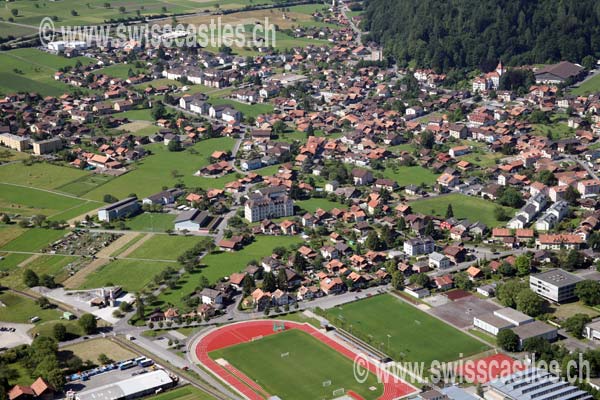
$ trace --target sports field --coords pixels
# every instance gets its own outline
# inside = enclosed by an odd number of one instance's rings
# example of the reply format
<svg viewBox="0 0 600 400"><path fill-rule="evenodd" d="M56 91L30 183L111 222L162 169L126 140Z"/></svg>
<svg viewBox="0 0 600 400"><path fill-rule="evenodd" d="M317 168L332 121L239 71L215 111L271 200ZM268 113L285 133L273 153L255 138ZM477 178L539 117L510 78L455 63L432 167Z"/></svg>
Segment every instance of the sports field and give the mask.
<svg viewBox="0 0 600 400"><path fill-rule="evenodd" d="M260 385L269 395L276 395L283 399L295 400L316 399L327 399L333 397L333 390L341 388L354 391L366 399L376 399L382 395L382 386L377 384L375 375L371 375L367 382L360 384L354 379L352 361L306 333L298 330L289 330L278 334L269 336L255 342L245 343L223 349L209 354L214 360L222 358ZM368 386L375 386L376 390L370 391ZM288 354L284 358L281 354Z"/></svg>
<svg viewBox="0 0 600 400"><path fill-rule="evenodd" d="M444 217L449 204L452 204L454 217L460 219L465 218L472 222L480 221L490 227L494 227L503 224L494 217L494 210L498 205L490 201L475 197L461 194L449 194L410 202L413 211L429 215ZM510 216L514 213L513 209L505 207Z"/></svg>
<svg viewBox="0 0 600 400"><path fill-rule="evenodd" d="M352 362L358 357L356 353L310 325L290 321L254 320L245 322L230 324L209 331L195 343L195 355L201 364L250 400L261 400L276 395L284 399L329 399L340 397L342 387L344 393L355 398L387 400L403 397L415 392L415 388L400 380L388 379L383 385L376 383L375 376L378 367L370 360L361 357L357 375L365 379L363 384L355 379ZM284 330L275 330L274 322L280 328L284 326Z"/></svg>
<svg viewBox="0 0 600 400"><path fill-rule="evenodd" d="M380 295L368 299L362 300L327 310L326 317L335 325L340 325L354 335L381 349L396 360L416 362L424 362L427 366L434 360L445 362L459 359L462 353L464 357L479 353L489 349L486 345L420 310L396 298L392 295Z"/></svg>

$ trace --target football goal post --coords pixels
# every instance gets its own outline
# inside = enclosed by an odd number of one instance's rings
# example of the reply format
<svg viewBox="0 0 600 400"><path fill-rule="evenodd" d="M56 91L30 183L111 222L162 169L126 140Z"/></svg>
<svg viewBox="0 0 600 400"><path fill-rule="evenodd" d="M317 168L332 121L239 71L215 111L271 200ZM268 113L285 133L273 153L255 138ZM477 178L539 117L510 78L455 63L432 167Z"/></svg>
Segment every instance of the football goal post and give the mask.
<svg viewBox="0 0 600 400"><path fill-rule="evenodd" d="M332 393L334 398L340 397L344 395L345 393L345 389L343 388L338 388L340 389L333 390L333 392Z"/></svg>
<svg viewBox="0 0 600 400"><path fill-rule="evenodd" d="M323 387L327 387L331 386L332 383L331 380L325 380L327 381L323 381L322 385Z"/></svg>
<svg viewBox="0 0 600 400"><path fill-rule="evenodd" d="M290 353L288 352L283 352L285 353L281 353L281 358L284 358L289 357Z"/></svg>

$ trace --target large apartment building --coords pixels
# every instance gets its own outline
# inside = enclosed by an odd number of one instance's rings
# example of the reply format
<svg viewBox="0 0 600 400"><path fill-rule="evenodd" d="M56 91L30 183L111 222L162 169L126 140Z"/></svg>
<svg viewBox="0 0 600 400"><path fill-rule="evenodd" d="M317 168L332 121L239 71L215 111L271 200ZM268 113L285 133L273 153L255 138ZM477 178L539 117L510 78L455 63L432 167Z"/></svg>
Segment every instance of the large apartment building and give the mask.
<svg viewBox="0 0 600 400"><path fill-rule="evenodd" d="M294 214L294 204L292 199L288 196L284 187L275 186L258 190L250 195L248 200L245 205L245 218L250 222L255 222L267 219L291 216Z"/></svg>

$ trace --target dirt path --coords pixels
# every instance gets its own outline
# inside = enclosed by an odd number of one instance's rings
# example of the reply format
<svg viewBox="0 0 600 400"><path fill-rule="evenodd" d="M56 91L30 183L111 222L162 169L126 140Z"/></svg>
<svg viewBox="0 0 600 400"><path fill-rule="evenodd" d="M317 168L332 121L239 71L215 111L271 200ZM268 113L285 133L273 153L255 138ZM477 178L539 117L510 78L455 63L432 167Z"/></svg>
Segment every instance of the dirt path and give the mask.
<svg viewBox="0 0 600 400"><path fill-rule="evenodd" d="M137 235L137 233L133 232L124 234L123 236L113 242L108 246L99 251L96 255L97 258L84 267L75 274L63 282L64 288L76 288L84 283L88 275L89 275L101 267L109 263L110 259L110 255L127 244L130 241L134 239Z"/></svg>
<svg viewBox="0 0 600 400"><path fill-rule="evenodd" d="M21 268L29 264L42 255L39 254L35 254L18 264L17 266Z"/></svg>
<svg viewBox="0 0 600 400"><path fill-rule="evenodd" d="M117 256L117 258L124 258L128 257L128 255L132 253L137 249L144 243L152 237L155 236L151 233L149 234L148 234L130 247Z"/></svg>

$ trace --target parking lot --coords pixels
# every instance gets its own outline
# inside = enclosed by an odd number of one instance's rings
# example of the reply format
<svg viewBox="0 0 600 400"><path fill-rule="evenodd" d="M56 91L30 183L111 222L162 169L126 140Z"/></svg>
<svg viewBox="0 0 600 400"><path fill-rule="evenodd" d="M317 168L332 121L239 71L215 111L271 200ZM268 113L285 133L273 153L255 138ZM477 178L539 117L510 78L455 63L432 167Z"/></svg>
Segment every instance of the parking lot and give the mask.
<svg viewBox="0 0 600 400"><path fill-rule="evenodd" d="M144 368L136 365L135 367L121 371L117 369L92 376L87 381L79 380L73 382L69 382L65 387L65 391L73 390L76 392L98 388L106 385L113 384L151 370L151 368Z"/></svg>
<svg viewBox="0 0 600 400"><path fill-rule="evenodd" d="M490 301L480 299L474 296L469 296L455 301L451 301L447 304L436 307L431 310L432 313L450 324L463 329L467 328L473 325L473 318L477 316L495 311L501 308L501 307Z"/></svg>
<svg viewBox="0 0 600 400"><path fill-rule="evenodd" d="M26 333L31 329L35 326L34 325L26 324L9 323L5 322L0 322L0 348L11 348L19 345L26 344L31 344L32 338Z"/></svg>

